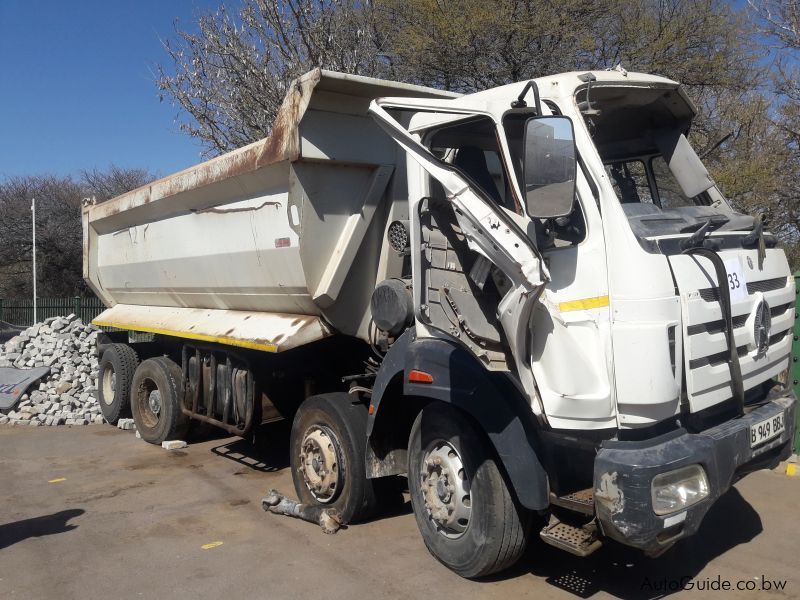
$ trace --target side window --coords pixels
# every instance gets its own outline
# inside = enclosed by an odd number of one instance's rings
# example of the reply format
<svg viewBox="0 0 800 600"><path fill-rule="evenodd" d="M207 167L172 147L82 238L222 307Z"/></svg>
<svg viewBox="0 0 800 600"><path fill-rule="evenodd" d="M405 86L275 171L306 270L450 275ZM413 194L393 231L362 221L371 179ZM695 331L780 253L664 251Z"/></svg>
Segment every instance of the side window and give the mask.
<svg viewBox="0 0 800 600"><path fill-rule="evenodd" d="M459 169L477 187L497 204L513 212L518 212L502 161L494 124L491 119L482 117L436 130L429 139L429 146L432 152ZM438 189L438 185L432 181L432 189Z"/></svg>
<svg viewBox="0 0 800 600"><path fill-rule="evenodd" d="M622 204L641 203L654 204L645 166L641 160L633 160L613 163L606 166L607 171L615 191Z"/></svg>

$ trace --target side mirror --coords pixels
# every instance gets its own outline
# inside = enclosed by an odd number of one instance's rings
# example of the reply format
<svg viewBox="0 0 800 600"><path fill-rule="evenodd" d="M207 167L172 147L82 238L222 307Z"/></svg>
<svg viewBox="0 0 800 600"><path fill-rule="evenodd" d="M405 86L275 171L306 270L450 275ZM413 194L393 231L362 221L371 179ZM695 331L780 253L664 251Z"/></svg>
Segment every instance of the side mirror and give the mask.
<svg viewBox="0 0 800 600"><path fill-rule="evenodd" d="M565 116L537 116L527 120L525 128L523 171L524 191L527 212L530 217L546 219L567 216L572 212L576 189L576 151L573 126L570 118Z"/></svg>

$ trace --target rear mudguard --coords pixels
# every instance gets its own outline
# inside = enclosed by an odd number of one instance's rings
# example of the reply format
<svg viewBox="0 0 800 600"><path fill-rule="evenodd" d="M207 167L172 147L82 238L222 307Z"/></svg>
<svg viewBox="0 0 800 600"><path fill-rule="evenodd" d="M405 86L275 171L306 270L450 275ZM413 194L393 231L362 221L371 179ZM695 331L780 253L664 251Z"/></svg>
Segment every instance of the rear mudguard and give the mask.
<svg viewBox="0 0 800 600"><path fill-rule="evenodd" d="M489 371L466 349L457 342L431 338L417 339L413 330L409 330L396 341L386 355L376 378L371 401L372 408L367 427L368 444L372 442L374 424L380 413L381 402L388 386L398 375L402 376L404 397L415 396L448 403L471 415L487 434L522 505L531 510L543 510L549 506L549 492L547 475L536 454L537 441L536 428L531 409L521 394L506 375ZM415 369L430 374L434 381L429 384L411 383L406 374Z"/></svg>

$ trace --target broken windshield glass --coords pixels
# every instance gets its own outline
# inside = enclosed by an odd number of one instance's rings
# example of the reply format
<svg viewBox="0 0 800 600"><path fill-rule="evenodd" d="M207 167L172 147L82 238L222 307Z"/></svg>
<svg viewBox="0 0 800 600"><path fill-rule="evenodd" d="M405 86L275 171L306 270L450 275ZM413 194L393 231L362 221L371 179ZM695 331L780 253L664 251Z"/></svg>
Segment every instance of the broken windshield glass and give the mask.
<svg viewBox="0 0 800 600"><path fill-rule="evenodd" d="M609 178L636 235L642 237L682 234L696 230L710 219L718 230L752 229L753 219L733 211L715 187L713 180L686 138L694 111L675 87L630 87L592 86L592 111L584 113L586 124L606 168ZM585 91L578 91L576 99L579 105Z"/></svg>

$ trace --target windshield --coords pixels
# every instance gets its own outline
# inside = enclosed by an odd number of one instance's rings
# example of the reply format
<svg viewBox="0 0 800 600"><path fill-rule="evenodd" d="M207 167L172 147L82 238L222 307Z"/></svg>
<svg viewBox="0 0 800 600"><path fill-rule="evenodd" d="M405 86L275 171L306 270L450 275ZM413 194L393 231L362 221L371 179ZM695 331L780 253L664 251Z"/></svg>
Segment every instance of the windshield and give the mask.
<svg viewBox="0 0 800 600"><path fill-rule="evenodd" d="M708 172L686 138L693 114L691 107L674 88L605 86L595 84L591 89L583 88L575 97L584 115L585 122L605 166L609 178L635 233L642 237L690 233L711 219L718 229L752 229L752 219L734 212L721 196Z"/></svg>
<svg viewBox="0 0 800 600"><path fill-rule="evenodd" d="M661 209L673 209L682 207L703 205L703 198L698 196L689 197L681 188L664 158L660 155L648 157L617 161L606 164L606 171L621 203L626 204L652 204Z"/></svg>

